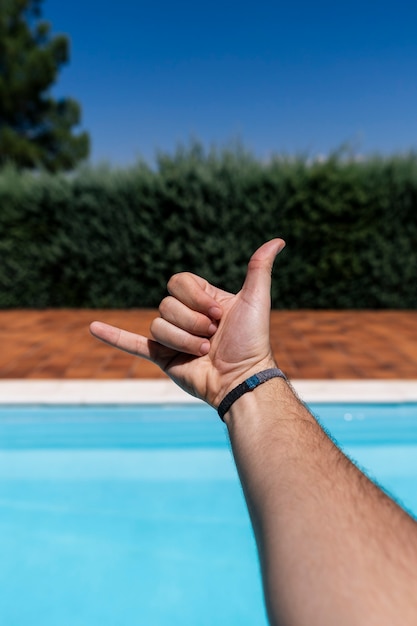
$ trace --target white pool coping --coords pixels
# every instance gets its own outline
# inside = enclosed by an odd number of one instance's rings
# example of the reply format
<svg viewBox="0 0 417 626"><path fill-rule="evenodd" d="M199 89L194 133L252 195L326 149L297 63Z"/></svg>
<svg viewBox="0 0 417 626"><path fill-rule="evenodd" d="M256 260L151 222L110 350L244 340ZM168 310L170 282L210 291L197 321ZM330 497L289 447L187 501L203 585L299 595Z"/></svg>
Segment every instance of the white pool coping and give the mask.
<svg viewBox="0 0 417 626"><path fill-rule="evenodd" d="M19 380L0 380L0 404L156 404L188 404L202 402L185 393L170 380L143 379L139 380ZM291 383L302 400L306 402L417 402L417 380L292 380Z"/></svg>

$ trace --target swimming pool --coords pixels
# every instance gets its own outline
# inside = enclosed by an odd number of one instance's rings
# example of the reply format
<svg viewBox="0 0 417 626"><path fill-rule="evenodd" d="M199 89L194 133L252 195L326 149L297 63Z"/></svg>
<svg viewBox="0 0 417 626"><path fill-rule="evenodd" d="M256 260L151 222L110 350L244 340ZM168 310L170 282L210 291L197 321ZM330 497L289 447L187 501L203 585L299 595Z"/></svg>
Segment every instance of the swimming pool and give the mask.
<svg viewBox="0 0 417 626"><path fill-rule="evenodd" d="M212 410L203 405L181 406L106 406L4 406L0 411L0 617L7 626L98 625L201 626L217 624L266 626L254 540L223 425ZM324 425L352 457L410 510L417 514L417 402L397 404L349 404L317 403L310 406Z"/></svg>

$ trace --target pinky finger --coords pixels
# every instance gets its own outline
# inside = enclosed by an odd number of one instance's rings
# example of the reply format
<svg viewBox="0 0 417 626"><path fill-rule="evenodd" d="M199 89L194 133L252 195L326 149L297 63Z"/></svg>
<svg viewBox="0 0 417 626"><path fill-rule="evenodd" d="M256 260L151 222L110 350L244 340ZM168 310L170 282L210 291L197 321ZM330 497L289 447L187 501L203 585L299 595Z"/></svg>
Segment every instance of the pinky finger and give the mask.
<svg viewBox="0 0 417 626"><path fill-rule="evenodd" d="M131 354L152 360L150 340L142 336L102 322L94 321L90 326L90 331L92 335L107 344L120 349Z"/></svg>

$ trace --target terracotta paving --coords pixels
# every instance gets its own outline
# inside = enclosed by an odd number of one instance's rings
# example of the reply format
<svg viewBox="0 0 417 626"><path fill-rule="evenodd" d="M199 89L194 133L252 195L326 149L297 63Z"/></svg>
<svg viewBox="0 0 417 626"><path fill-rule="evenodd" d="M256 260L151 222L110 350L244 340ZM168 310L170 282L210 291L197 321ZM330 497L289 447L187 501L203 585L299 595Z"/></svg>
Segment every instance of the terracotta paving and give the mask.
<svg viewBox="0 0 417 626"><path fill-rule="evenodd" d="M272 343L277 362L291 379L417 379L417 311L354 311L274 311L271 317ZM88 329L89 322L98 319L146 335L151 321L157 312L153 310L65 310L19 311L0 311L0 379L114 379L157 378L165 376L157 367L150 363L106 346L90 336Z"/></svg>

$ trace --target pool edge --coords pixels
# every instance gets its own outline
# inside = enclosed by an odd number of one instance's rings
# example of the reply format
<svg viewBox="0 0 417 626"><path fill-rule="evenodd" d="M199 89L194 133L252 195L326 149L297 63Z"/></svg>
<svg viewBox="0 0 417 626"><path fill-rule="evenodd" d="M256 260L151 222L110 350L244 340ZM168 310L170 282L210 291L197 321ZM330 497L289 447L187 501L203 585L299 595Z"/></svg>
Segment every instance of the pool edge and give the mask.
<svg viewBox="0 0 417 626"><path fill-rule="evenodd" d="M111 380L41 380L11 379L0 381L0 404L144 404L193 404L202 402L185 393L169 379ZM309 402L417 402L417 380L292 380L291 383L302 400Z"/></svg>

